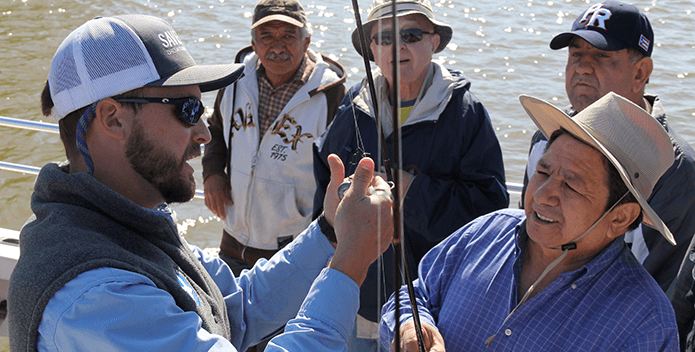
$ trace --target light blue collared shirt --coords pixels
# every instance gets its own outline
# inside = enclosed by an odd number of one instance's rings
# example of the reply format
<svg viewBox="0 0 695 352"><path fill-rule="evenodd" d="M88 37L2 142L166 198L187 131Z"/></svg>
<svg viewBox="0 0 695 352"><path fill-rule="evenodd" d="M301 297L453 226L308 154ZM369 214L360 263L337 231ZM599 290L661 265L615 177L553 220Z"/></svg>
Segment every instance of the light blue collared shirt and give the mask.
<svg viewBox="0 0 695 352"><path fill-rule="evenodd" d="M203 330L197 313L182 311L168 292L159 288L145 276L124 270L105 267L83 272L55 293L45 308L39 328L38 351L73 351L88 350L111 351L243 351L249 346L257 343L287 323L287 332L273 339L266 351L316 351L319 345L323 351L345 351L347 339L352 331L358 304L359 288L350 278L335 270L324 268L335 251L314 222L289 245L269 261L261 260L250 270L235 278L229 268L222 260L208 256L196 246L190 246L193 252L219 287L225 300L230 321L232 342Z"/></svg>

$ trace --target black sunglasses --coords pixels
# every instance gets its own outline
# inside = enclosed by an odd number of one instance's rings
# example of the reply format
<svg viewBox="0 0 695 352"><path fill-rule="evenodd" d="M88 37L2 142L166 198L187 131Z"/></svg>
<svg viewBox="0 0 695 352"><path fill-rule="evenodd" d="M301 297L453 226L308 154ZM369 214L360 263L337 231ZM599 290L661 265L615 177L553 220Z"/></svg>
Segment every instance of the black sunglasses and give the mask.
<svg viewBox="0 0 695 352"><path fill-rule="evenodd" d="M196 98L188 97L186 98L132 98L116 99L116 101L121 102L140 103L144 104L149 103L154 103L171 104L175 106L175 116L184 123L191 126L195 126L204 112L204 107L203 102Z"/></svg>
<svg viewBox="0 0 695 352"><path fill-rule="evenodd" d="M403 29L399 32L402 42L407 43L415 43L421 41L424 34L436 34L433 32L426 32L418 28L410 28L406 29ZM393 43L393 31L384 31L374 35L372 39L376 44L382 46L389 45Z"/></svg>

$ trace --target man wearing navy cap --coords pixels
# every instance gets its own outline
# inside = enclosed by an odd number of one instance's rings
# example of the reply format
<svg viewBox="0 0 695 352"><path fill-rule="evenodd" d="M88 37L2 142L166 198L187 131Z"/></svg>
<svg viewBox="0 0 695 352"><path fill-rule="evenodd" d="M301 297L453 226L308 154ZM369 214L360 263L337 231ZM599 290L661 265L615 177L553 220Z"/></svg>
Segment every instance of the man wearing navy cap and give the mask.
<svg viewBox="0 0 695 352"><path fill-rule="evenodd" d="M695 230L695 219L692 215L695 210L695 153L691 147L668 123L665 107L656 95L644 93L653 67L651 56L654 45L654 34L648 19L635 6L615 1L605 1L591 6L574 21L571 31L559 34L551 40L550 47L555 50L568 47L568 57L565 74L565 87L571 106L566 108L569 115L573 116L606 94L612 91L630 100L652 115L668 132L673 144L675 161L655 186L648 202L665 222L674 235L677 245L673 246L664 240L653 228L642 226L626 234L625 239L638 260L643 264L665 292L674 282ZM533 136L525 176L523 197L529 180L536 170L536 165L544 150L547 142L538 130ZM679 296L683 296L689 288L690 280L682 285ZM671 296L677 313L684 312L674 301L681 298Z"/></svg>

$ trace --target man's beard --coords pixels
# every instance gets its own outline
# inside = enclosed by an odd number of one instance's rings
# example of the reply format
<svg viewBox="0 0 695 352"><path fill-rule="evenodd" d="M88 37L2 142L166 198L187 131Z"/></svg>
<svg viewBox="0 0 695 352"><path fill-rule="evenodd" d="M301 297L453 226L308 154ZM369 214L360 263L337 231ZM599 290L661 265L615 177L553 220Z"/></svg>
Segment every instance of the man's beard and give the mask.
<svg viewBox="0 0 695 352"><path fill-rule="evenodd" d="M189 156L200 156L200 145L189 144L181 160L177 160L147 137L140 123L135 123L133 133L128 142L126 156L134 170L157 189L167 203L182 203L191 200L195 193L195 179L182 176L181 172Z"/></svg>

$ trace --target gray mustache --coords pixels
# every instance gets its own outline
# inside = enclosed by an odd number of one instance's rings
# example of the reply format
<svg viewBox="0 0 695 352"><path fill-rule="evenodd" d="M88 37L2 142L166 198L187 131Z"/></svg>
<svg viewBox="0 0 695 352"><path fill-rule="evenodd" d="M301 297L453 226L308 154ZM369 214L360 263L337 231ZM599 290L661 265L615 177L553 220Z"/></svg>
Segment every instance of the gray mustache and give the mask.
<svg viewBox="0 0 695 352"><path fill-rule="evenodd" d="M266 60L274 60L278 59L283 60L292 60L293 56L287 52L283 52L279 54L273 53L275 52L269 52L265 57Z"/></svg>

